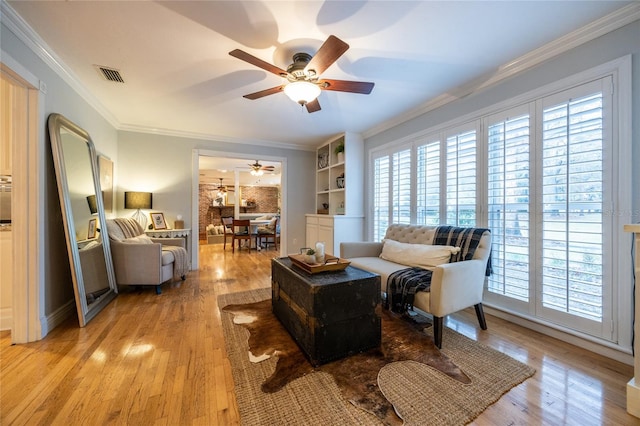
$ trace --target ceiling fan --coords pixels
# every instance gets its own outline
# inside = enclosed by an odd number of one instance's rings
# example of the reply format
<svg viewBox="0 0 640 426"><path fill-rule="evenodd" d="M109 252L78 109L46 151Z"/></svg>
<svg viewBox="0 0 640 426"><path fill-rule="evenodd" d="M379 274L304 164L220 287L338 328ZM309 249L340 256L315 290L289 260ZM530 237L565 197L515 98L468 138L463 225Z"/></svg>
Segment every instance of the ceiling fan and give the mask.
<svg viewBox="0 0 640 426"><path fill-rule="evenodd" d="M322 90L327 90L366 94L371 93L375 83L327 79L320 79L320 75L349 49L349 45L331 34L314 56L304 53L294 53L293 58L293 63L289 65L286 71L239 49L229 52L230 55L270 72L288 80L285 84L242 96L248 99L253 100L284 91L286 95L299 104L305 106L309 113L319 111L321 107L317 99Z"/></svg>
<svg viewBox="0 0 640 426"><path fill-rule="evenodd" d="M227 192L228 191L234 191L234 189L227 189L227 185L223 185L223 178L217 178L221 181L220 182L218 185L217 190L219 195Z"/></svg>
<svg viewBox="0 0 640 426"><path fill-rule="evenodd" d="M267 171L271 172L274 171L274 166L262 166L257 159L254 164L249 164L251 171L250 173L255 176L260 176L265 172L263 171Z"/></svg>

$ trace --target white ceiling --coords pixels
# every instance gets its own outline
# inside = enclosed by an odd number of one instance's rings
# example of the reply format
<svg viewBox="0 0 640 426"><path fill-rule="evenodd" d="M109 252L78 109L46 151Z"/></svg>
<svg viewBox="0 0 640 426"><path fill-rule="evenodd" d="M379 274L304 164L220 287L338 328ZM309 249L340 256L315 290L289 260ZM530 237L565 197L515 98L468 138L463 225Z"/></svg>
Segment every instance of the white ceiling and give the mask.
<svg viewBox="0 0 640 426"><path fill-rule="evenodd" d="M516 59L631 2L597 1L171 1L9 1L10 6L28 23L69 71L99 102L111 121L120 129L181 134L232 141L310 148L343 131L368 132L414 112L441 95L464 96ZM283 84L281 78L228 55L236 47L286 70L295 51L313 54L331 33L349 44L351 48L321 75L326 78L375 82L371 95L324 91L318 98L323 110L310 114L281 93L253 101L244 99L242 95ZM108 82L99 75L94 64L119 69L125 84Z"/></svg>
<svg viewBox="0 0 640 426"><path fill-rule="evenodd" d="M240 186L281 186L281 164L277 162L259 160L250 160L235 158L225 158L219 157L199 156L199 182L202 183L222 184L226 186L235 186L236 180ZM262 176L254 176L250 174L251 169L250 165L256 162L257 161L263 166L274 166L273 171L264 171Z"/></svg>

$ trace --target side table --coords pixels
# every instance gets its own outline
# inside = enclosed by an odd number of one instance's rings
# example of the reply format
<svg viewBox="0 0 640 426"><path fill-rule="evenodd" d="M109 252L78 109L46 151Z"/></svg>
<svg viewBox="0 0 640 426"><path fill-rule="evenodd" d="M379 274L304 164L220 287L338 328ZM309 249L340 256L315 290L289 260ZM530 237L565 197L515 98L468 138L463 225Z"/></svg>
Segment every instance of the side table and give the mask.
<svg viewBox="0 0 640 426"><path fill-rule="evenodd" d="M175 238L180 237L185 239L185 247L187 251L190 266L192 262L191 251L191 244L190 240L191 236L191 228L187 229L177 229L155 230L146 230L145 234L152 238Z"/></svg>

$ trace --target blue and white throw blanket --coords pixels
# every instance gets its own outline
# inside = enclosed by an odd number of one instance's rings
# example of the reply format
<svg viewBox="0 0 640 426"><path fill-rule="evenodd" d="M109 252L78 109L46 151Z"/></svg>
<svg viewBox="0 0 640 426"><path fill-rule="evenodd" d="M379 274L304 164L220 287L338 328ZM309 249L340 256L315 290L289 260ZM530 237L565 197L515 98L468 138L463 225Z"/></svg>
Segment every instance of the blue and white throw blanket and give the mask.
<svg viewBox="0 0 640 426"><path fill-rule="evenodd" d="M430 291L432 271L417 267L412 267L394 272L389 276L387 286L387 299L384 307L389 307L395 312L402 313L413 307L416 291ZM465 228L449 226L439 226L435 232L433 245L446 245L462 248L459 252L451 255L449 263L467 260L471 260L483 234L489 229L481 228ZM491 256L489 259L486 270L486 276L491 275Z"/></svg>

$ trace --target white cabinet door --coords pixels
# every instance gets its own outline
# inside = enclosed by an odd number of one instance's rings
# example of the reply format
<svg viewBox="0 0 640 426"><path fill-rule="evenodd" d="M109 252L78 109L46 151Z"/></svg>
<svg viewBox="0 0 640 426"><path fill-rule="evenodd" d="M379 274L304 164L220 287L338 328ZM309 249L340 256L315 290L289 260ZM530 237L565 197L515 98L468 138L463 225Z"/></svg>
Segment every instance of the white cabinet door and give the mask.
<svg viewBox="0 0 640 426"><path fill-rule="evenodd" d="M310 247L314 246L316 241L318 241L318 229L317 220L313 221L312 218L307 218L306 229L306 236L305 247Z"/></svg>
<svg viewBox="0 0 640 426"><path fill-rule="evenodd" d="M350 217L339 215L318 215L308 214L306 217L306 247L315 247L315 243L320 241L325 243L325 253L336 256L340 256L340 243L362 241L363 217Z"/></svg>
<svg viewBox="0 0 640 426"><path fill-rule="evenodd" d="M334 247L334 231L333 227L318 225L318 241L324 242L325 248L325 253L330 254L335 256L336 254Z"/></svg>

